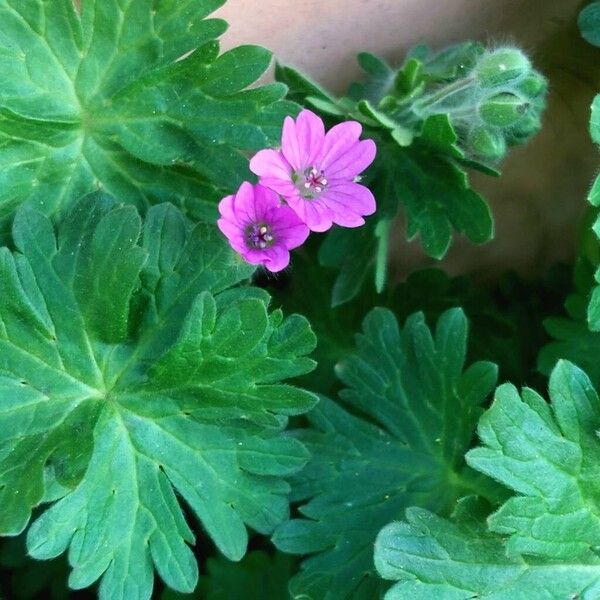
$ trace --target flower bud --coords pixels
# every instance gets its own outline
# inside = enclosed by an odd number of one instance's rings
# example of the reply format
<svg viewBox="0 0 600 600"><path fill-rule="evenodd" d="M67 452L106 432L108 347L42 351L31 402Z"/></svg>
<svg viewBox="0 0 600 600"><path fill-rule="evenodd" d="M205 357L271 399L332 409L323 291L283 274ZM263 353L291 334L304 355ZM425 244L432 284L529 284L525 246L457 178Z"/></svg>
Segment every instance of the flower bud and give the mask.
<svg viewBox="0 0 600 600"><path fill-rule="evenodd" d="M466 141L468 151L477 157L493 162L497 161L504 157L506 150L506 144L504 138L500 132L491 129L484 126L480 126L473 129L469 134Z"/></svg>
<svg viewBox="0 0 600 600"><path fill-rule="evenodd" d="M521 119L520 119L516 125L505 132L506 134L506 140L509 145L517 145L523 143L539 131L541 127L541 120L539 112L535 111L531 111Z"/></svg>
<svg viewBox="0 0 600 600"><path fill-rule="evenodd" d="M516 88L528 98L536 98L544 94L547 90L547 81L542 75L536 72L532 72L532 73L519 82Z"/></svg>
<svg viewBox="0 0 600 600"><path fill-rule="evenodd" d="M486 88L490 88L508 84L528 74L532 69L531 63L527 57L522 51L512 48L501 48L483 56L479 61L475 68L474 73L477 80L481 87Z"/></svg>
<svg viewBox="0 0 600 600"><path fill-rule="evenodd" d="M500 127L509 127L513 125L523 117L530 105L530 103L515 94L509 93L499 93L488 98L479 106L479 113L482 120L488 125Z"/></svg>

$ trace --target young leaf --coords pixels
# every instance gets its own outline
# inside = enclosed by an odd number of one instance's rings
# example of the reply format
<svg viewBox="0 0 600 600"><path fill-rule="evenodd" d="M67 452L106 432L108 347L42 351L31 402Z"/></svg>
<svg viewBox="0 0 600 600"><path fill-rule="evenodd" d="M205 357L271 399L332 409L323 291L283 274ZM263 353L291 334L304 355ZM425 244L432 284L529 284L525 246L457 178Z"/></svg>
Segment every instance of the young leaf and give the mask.
<svg viewBox="0 0 600 600"><path fill-rule="evenodd" d="M280 101L286 88L277 84L246 90L267 68L272 55L265 49L253 46L236 47L220 56L216 38L226 29L223 20L204 18L222 4L222 0L167 0L157 3L146 0L82 0L79 15L71 0L44 2L0 0L0 68L3 74L0 98L0 217L4 219L4 229L16 206L23 203L50 215L63 212L76 199L100 185L114 195L141 208L166 200L182 205L197 217L205 210L198 201L189 205L191 198L207 198L224 189L231 190L239 184L247 171L246 152L261 148L277 137L284 114L294 110L294 105Z"/></svg>
<svg viewBox="0 0 600 600"><path fill-rule="evenodd" d="M11 536L25 529L34 506L57 499L30 527L27 538L29 555L41 559L54 558L69 548L70 588L85 588L101 577L100 598L150 598L154 566L169 588L191 592L197 581L197 566L189 545L195 540L177 499L184 499L221 552L229 559L238 560L246 553L247 526L267 534L288 515L288 486L283 479L304 465L308 454L298 441L280 435L289 415L301 414L316 403L313 394L277 382L310 371L314 363L304 356L315 346L314 336L302 316L282 317L281 311L267 312L268 294L250 287L227 289L249 276L253 269L235 257L213 227L199 225L193 229L173 205L163 204L151 208L143 224L134 207L117 205L107 196L84 197L55 232L46 215L30 209L19 209L12 229L17 252L0 249L0 384L4 401L0 409L0 531Z"/></svg>
<svg viewBox="0 0 600 600"><path fill-rule="evenodd" d="M593 554L580 561L567 563L543 562L507 556L502 538L486 531L484 520L465 517L449 521L421 508L411 508L406 511L406 522L395 522L388 525L378 535L375 547L375 563L378 573L386 579L397 582L385 595L385 600L430 600L434 598L442 600L505 600L533 598L574 599L591 600L600 594L600 560ZM464 510L474 510L469 506Z"/></svg>
<svg viewBox="0 0 600 600"><path fill-rule="evenodd" d="M412 315L401 330L393 314L377 307L365 319L362 334L357 337L358 350L338 366L337 373L347 387L339 394L353 414L325 398L309 416L314 429L297 431L295 436L313 451L310 462L293 480L293 500L310 500L299 508L304 518L283 523L275 532L274 543L283 551L300 554L316 553L303 563L303 569L291 582L292 594L320 598L376 597L381 583L376 579L372 565L372 547L377 531L389 521L402 516L405 508L415 503L440 512L448 511L460 495L471 489L493 497L496 489L492 482L477 475L464 464L463 456L471 441L482 404L496 382L496 368L492 363L478 362L464 370L467 339L467 323L461 309L449 310L442 315L433 335L420 313Z"/></svg>

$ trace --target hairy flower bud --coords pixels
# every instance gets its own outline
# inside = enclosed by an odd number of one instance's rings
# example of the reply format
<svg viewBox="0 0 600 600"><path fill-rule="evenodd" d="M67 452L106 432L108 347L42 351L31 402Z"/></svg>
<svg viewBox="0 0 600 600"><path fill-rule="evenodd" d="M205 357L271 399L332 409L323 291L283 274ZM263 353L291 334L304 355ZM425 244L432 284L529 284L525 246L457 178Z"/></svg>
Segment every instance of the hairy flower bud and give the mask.
<svg viewBox="0 0 600 600"><path fill-rule="evenodd" d="M525 54L520 50L513 48L502 48L484 55L478 62L474 70L475 76L480 86L484 88L491 88L511 83L528 74L532 69L531 63Z"/></svg>
<svg viewBox="0 0 600 600"><path fill-rule="evenodd" d="M504 92L492 96L486 99L479 107L479 114L482 120L488 125L500 127L509 127L513 125L523 117L530 105L528 101L515 94Z"/></svg>
<svg viewBox="0 0 600 600"><path fill-rule="evenodd" d="M547 92L547 80L540 74L536 72L533 72L517 84L516 89L529 98L534 99L539 97Z"/></svg>
<svg viewBox="0 0 600 600"><path fill-rule="evenodd" d="M467 135L466 146L469 152L475 156L484 160L493 162L498 161L503 158L506 152L506 143L502 133L484 126L480 126L475 128Z"/></svg>
<svg viewBox="0 0 600 600"><path fill-rule="evenodd" d="M505 132L507 142L510 146L521 144L538 132L541 127L541 120L539 111L529 111L524 117L520 119L516 125Z"/></svg>

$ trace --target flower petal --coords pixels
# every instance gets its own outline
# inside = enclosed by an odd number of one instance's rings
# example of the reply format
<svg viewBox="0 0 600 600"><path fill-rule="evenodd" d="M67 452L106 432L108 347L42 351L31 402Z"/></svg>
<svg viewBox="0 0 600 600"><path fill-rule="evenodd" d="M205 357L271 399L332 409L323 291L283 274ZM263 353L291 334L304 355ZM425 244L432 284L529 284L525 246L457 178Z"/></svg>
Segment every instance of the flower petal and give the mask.
<svg viewBox="0 0 600 600"><path fill-rule="evenodd" d="M330 182L334 179L342 179L351 180L366 169L374 160L376 152L376 146L373 140L367 139L358 142L352 146L348 148L344 154L339 154L336 159L327 166L326 175Z"/></svg>
<svg viewBox="0 0 600 600"><path fill-rule="evenodd" d="M321 151L325 137L324 122L313 112L305 109L300 112L295 122L291 117L286 117L283 127L281 151L288 162L296 172L304 170L313 165Z"/></svg>
<svg viewBox="0 0 600 600"><path fill-rule="evenodd" d="M264 251L266 259L264 263L265 268L272 272L277 272L282 270L287 267L290 261L290 253L284 246L276 245Z"/></svg>
<svg viewBox="0 0 600 600"><path fill-rule="evenodd" d="M270 224L272 211L278 209L281 204L278 195L275 191L257 183L254 187L254 202L256 221L254 222L266 222Z"/></svg>
<svg viewBox="0 0 600 600"><path fill-rule="evenodd" d="M242 230L239 225L230 222L230 221L223 219L219 219L216 224L220 230L226 237L231 247L238 253L243 254L247 247Z"/></svg>
<svg viewBox="0 0 600 600"><path fill-rule="evenodd" d="M322 152L318 159L318 166L325 172L325 176L329 178L329 167L356 145L360 136L362 129L361 125L355 121L348 121L339 124L330 129L325 136Z"/></svg>
<svg viewBox="0 0 600 600"><path fill-rule="evenodd" d="M332 215L330 210L323 201L315 200L308 200L304 199L299 196L287 199L290 206L301 220L308 226L311 231L320 232L328 230L332 225Z"/></svg>
<svg viewBox="0 0 600 600"><path fill-rule="evenodd" d="M283 244L286 248L291 249L295 248L303 244L308 237L310 231L306 224L302 222L296 214L289 207L283 207L293 215L294 219L287 219L274 222L272 226L274 235L277 241Z"/></svg>
<svg viewBox="0 0 600 600"><path fill-rule="evenodd" d="M335 215L348 212L364 216L370 215L374 213L376 209L376 202L374 196L368 188L360 184L350 182L346 182L330 186L323 194L323 200Z"/></svg>
<svg viewBox="0 0 600 600"><path fill-rule="evenodd" d="M291 174L292 168L285 158L282 153L272 149L265 149L256 153L250 160L249 167L251 171L260 177L270 178L274 179L291 180Z"/></svg>
<svg viewBox="0 0 600 600"><path fill-rule="evenodd" d="M364 225L365 221L361 216L351 212L340 212L333 214L333 223L343 227L352 228L358 227Z"/></svg>
<svg viewBox="0 0 600 600"><path fill-rule="evenodd" d="M219 212L222 217L228 220L233 222L237 221L236 215L233 209L233 205L234 195L230 195L225 197L219 202L218 207Z"/></svg>
<svg viewBox="0 0 600 600"><path fill-rule="evenodd" d="M266 254L267 250L246 248L243 252L240 253L245 261L251 264L256 264L254 265L263 264L263 265L267 262L268 258Z"/></svg>
<svg viewBox="0 0 600 600"><path fill-rule="evenodd" d="M257 222L255 203L254 188L252 184L247 181L243 182L233 198L232 206L232 210L236 217L238 222L244 225Z"/></svg>
<svg viewBox="0 0 600 600"><path fill-rule="evenodd" d="M285 197L295 193L296 189L291 177L292 172L292 168L280 152L268 149L259 152L250 160L250 170L260 177L260 184L275 191Z"/></svg>

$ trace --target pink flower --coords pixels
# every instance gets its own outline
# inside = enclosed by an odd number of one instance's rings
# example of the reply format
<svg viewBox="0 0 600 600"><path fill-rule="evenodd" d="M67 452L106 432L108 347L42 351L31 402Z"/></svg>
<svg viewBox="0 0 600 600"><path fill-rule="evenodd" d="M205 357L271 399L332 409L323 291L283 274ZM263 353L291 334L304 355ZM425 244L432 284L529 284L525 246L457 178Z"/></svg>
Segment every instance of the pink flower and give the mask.
<svg viewBox="0 0 600 600"><path fill-rule="evenodd" d="M355 182L360 173L369 166L374 159L376 151L375 143L370 139L359 141L362 128L358 122L350 121L336 125L326 133L321 119L310 110L302 110L295 121L290 117L286 117L283 128L281 151L266 149L258 152L250 161L250 169L259 176L261 184L279 193L300 218L312 231L325 231L335 224L347 227L356 227L365 223L363 217L376 211L375 199L369 189Z"/></svg>
<svg viewBox="0 0 600 600"><path fill-rule="evenodd" d="M218 227L227 238L232 248L240 254L247 263L264 265L266 269L275 272L282 270L289 264L290 257L289 250L300 246L308 237L309 229L288 206L281 203L277 193L258 184L254 186L248 182L243 182L236 194L222 198L218 206L221 217L217 222Z"/></svg>

